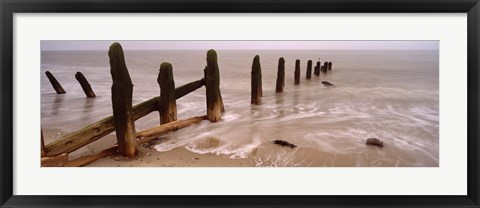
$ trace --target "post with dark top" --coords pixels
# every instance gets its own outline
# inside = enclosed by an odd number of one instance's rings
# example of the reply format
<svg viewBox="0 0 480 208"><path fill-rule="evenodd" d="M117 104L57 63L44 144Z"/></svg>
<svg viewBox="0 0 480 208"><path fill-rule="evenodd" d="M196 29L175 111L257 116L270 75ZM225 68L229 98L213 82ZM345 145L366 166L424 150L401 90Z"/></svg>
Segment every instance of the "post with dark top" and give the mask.
<svg viewBox="0 0 480 208"><path fill-rule="evenodd" d="M324 62L324 64L321 69L322 72L327 73L328 62Z"/></svg>
<svg viewBox="0 0 480 208"><path fill-rule="evenodd" d="M261 70L260 59L259 55L256 55L253 60L251 74L251 104L260 104L260 98L262 95L262 77Z"/></svg>
<svg viewBox="0 0 480 208"><path fill-rule="evenodd" d="M328 70L332 70L332 62L328 62Z"/></svg>
<svg viewBox="0 0 480 208"><path fill-rule="evenodd" d="M175 85L173 76L172 65L165 62L160 65L160 68L157 80L159 84L160 88L160 99L158 105L159 112L160 116L160 124L165 124L177 120L177 113L175 93Z"/></svg>
<svg viewBox="0 0 480 208"><path fill-rule="evenodd" d="M114 121L118 146L118 150L121 155L132 158L136 153L136 140L134 120L132 117L132 99L133 85L125 63L123 49L119 43L115 42L110 46L108 54L110 61L111 73L113 82L112 87L112 100Z"/></svg>
<svg viewBox="0 0 480 208"><path fill-rule="evenodd" d="M66 93L62 86L59 83L56 79L51 72L47 71L45 73L47 77L52 85L52 86L58 95L59 94L64 94Z"/></svg>
<svg viewBox="0 0 480 208"><path fill-rule="evenodd" d="M318 60L315 68L315 75L318 76L320 75L321 62L319 61Z"/></svg>
<svg viewBox="0 0 480 208"><path fill-rule="evenodd" d="M277 74L276 87L276 93L282 93L283 91L285 79L285 61L283 57L281 57L280 59L279 57L278 68Z"/></svg>
<svg viewBox="0 0 480 208"><path fill-rule="evenodd" d="M215 50L212 49L207 52L207 65L204 71L205 76L205 80L207 107L207 119L211 121L211 122L215 122L221 119L221 116L223 101L221 97L219 86L220 84L220 78L218 65L217 60L217 54Z"/></svg>
<svg viewBox="0 0 480 208"><path fill-rule="evenodd" d="M91 87L89 83L82 73L81 72L77 72L75 75L76 80L79 82L84 92L87 97L96 97L96 96Z"/></svg>
<svg viewBox="0 0 480 208"><path fill-rule="evenodd" d="M295 85L299 85L300 83L300 61L298 58L295 63L294 79L295 79L294 83Z"/></svg>
<svg viewBox="0 0 480 208"><path fill-rule="evenodd" d="M306 79L311 79L312 71L312 60L308 60L307 64Z"/></svg>

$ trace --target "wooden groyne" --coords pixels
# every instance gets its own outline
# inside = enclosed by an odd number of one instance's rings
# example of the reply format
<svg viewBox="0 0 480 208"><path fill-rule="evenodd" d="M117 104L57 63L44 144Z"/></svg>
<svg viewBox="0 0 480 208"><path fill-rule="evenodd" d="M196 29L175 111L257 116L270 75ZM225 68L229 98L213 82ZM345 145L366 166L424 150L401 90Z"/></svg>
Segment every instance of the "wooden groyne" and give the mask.
<svg viewBox="0 0 480 208"><path fill-rule="evenodd" d="M212 122L220 122L225 108L220 89L220 72L217 59L217 54L215 50L209 50L206 55L206 65L204 69L204 77L186 84L179 87L175 86L173 66L167 62L160 63L157 80L160 90L160 96L154 97L136 105L132 105L133 85L126 63L122 47L119 43L113 43L110 47L108 52L112 79L111 95L113 115L105 118L62 137L57 140L47 144L44 143L43 132L41 132L41 146L42 166L83 166L101 158L117 154L131 158L136 157L138 146L171 132L205 120ZM204 86L206 90L206 115L198 116L183 120L177 120L177 101L176 100ZM69 160L68 154L104 137L112 132L116 133L117 144L99 153ZM260 56L256 55L253 60L251 71L251 104L260 105L263 93L262 84L262 74ZM159 125L149 129L137 132L135 128L135 121L155 111L159 111ZM283 93L285 85L285 58L279 58L275 93ZM87 97L96 97L90 85L81 72L76 72L75 77L80 84ZM322 67L319 60L314 69L314 73L317 77L323 71L331 70L332 62L325 62ZM294 85L300 85L301 59L295 59ZM63 89L49 71L47 76L55 89ZM313 60L307 61L306 79L311 79Z"/></svg>
<svg viewBox="0 0 480 208"><path fill-rule="evenodd" d="M220 83L219 69L217 61L217 53L211 49L207 53L207 65L204 71L205 77L176 88L174 83L172 65L168 63L161 64L157 81L160 87L160 96L152 98L139 104L132 106L133 85L125 63L125 59L122 47L119 43L114 43L110 46L109 53L112 81L112 101L113 115L96 122L46 145L43 142L43 133L41 137L42 155L42 166L83 166L103 157L118 154L127 157L136 157L136 147L169 132L206 120L217 123L221 118L221 114L225 110L219 87ZM176 100L202 87L206 86L207 115L179 121L176 120ZM109 134L116 131L117 141L116 145L99 153L78 158L68 161L68 154ZM154 111L158 111L160 115L160 125L144 131L136 132L134 121Z"/></svg>
<svg viewBox="0 0 480 208"><path fill-rule="evenodd" d="M260 59L260 55L256 55L253 60L251 74L251 104L257 105L261 103L262 89L261 91L262 82L261 78L262 76ZM283 57L279 57L278 66L275 91L277 93L281 93L284 91L285 83L285 60ZM313 74L316 76L320 76L321 71L327 74L327 69L331 71L332 62L325 62L323 66L322 66L320 61L317 61L315 68L314 66ZM294 85L299 85L300 83L301 65L300 67L301 60L296 58L295 62L294 77ZM306 78L308 80L310 80L312 76L312 67L313 63L312 59L307 61Z"/></svg>

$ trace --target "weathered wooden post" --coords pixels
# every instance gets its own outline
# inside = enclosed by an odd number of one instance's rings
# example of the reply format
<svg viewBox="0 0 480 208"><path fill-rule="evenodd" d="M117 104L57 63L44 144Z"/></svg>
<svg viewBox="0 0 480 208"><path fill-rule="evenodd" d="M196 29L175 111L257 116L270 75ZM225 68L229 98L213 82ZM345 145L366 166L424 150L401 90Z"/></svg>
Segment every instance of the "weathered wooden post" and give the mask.
<svg viewBox="0 0 480 208"><path fill-rule="evenodd" d="M306 79L311 79L312 71L312 60L308 60L307 64Z"/></svg>
<svg viewBox="0 0 480 208"><path fill-rule="evenodd" d="M332 70L332 62L328 62L328 70Z"/></svg>
<svg viewBox="0 0 480 208"><path fill-rule="evenodd" d="M282 93L283 91L285 79L285 61L283 57L281 57L280 59L279 57L278 68L277 74L276 87L276 93Z"/></svg>
<svg viewBox="0 0 480 208"><path fill-rule="evenodd" d="M260 98L262 95L262 77L261 70L260 59L259 55L256 55L253 60L252 66L251 77L251 104L260 104Z"/></svg>
<svg viewBox="0 0 480 208"><path fill-rule="evenodd" d="M132 101L133 85L125 63L123 49L119 43L115 42L110 46L108 54L110 60L111 74L113 82L112 87L112 101L114 121L119 153L124 156L132 158L136 153L136 140L134 120L132 117Z"/></svg>
<svg viewBox="0 0 480 208"><path fill-rule="evenodd" d="M319 61L318 60L315 68L315 75L318 76L320 75L320 68L321 62Z"/></svg>
<svg viewBox="0 0 480 208"><path fill-rule="evenodd" d="M96 96L91 87L89 83L82 73L81 72L77 72L75 75L76 80L79 82L84 92L87 97L96 97Z"/></svg>
<svg viewBox="0 0 480 208"><path fill-rule="evenodd" d="M295 63L294 79L295 79L294 83L295 85L299 85L300 83L300 61L298 58Z"/></svg>
<svg viewBox="0 0 480 208"><path fill-rule="evenodd" d="M221 97L219 86L220 84L220 78L218 65L217 60L217 54L215 50L212 49L207 52L207 65L204 71L205 73L205 80L207 107L207 119L211 121L211 122L215 122L221 119L221 116L223 101Z"/></svg>
<svg viewBox="0 0 480 208"><path fill-rule="evenodd" d="M45 73L47 77L52 85L52 86L58 95L59 94L64 94L66 93L62 86L59 83L56 79L51 72L47 71Z"/></svg>
<svg viewBox="0 0 480 208"><path fill-rule="evenodd" d="M165 124L177 120L177 113L175 93L175 85L173 76L172 65L169 63L164 62L160 66L159 74L157 80L159 84L161 92L160 95L160 99L158 105L159 112L160 116L160 124Z"/></svg>
<svg viewBox="0 0 480 208"><path fill-rule="evenodd" d="M44 140L43 135L43 131L41 128L41 157L45 157L46 154Z"/></svg>

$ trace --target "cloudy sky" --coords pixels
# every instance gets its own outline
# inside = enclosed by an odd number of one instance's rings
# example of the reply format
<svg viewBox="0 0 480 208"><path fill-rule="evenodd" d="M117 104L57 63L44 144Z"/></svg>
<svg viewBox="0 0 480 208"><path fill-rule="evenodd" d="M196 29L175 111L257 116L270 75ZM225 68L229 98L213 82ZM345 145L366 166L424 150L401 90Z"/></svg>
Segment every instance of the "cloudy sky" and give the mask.
<svg viewBox="0 0 480 208"><path fill-rule="evenodd" d="M110 44L114 42L119 42L122 46L124 50L192 50L207 49L226 50L230 49L234 50L262 49L266 50L277 49L286 49L309 50L315 49L319 50L326 49L439 49L439 41L130 41L114 40L110 41L72 40L41 40L41 50L108 50Z"/></svg>

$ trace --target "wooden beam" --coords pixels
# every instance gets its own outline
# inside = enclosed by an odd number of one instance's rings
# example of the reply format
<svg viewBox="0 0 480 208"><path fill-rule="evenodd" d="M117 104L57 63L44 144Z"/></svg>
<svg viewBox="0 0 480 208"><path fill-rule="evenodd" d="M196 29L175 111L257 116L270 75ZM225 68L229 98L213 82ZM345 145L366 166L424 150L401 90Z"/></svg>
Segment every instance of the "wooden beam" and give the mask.
<svg viewBox="0 0 480 208"><path fill-rule="evenodd" d="M137 144L140 145L148 142L166 133L180 129L199 122L203 120L206 120L207 116L201 116L199 117L195 117L190 119L177 121L173 121L167 124L165 124L137 133ZM104 150L99 153L92 155L83 156L74 160L62 162L64 167L81 167L89 164L99 159L117 154L118 146L115 146Z"/></svg>
<svg viewBox="0 0 480 208"><path fill-rule="evenodd" d="M176 121L173 121L169 123L165 124L149 129L143 131L137 132L136 136L138 140L138 144L142 144L147 142L160 136L169 132L177 130L202 121L207 119L207 116L197 116L199 117L194 117L189 119Z"/></svg>
<svg viewBox="0 0 480 208"><path fill-rule="evenodd" d="M195 81L189 83L176 88L175 89L175 98L178 99L188 94L205 85L205 78L202 78L202 79Z"/></svg>
<svg viewBox="0 0 480 208"><path fill-rule="evenodd" d="M73 160L64 162L63 166L66 167L81 167L89 164L99 159L117 154L118 148L118 146L115 146L108 149L104 150L99 153L92 155L83 156Z"/></svg>
<svg viewBox="0 0 480 208"><path fill-rule="evenodd" d="M66 153L60 155L52 157L42 157L41 160L41 167L59 167L63 166L66 161L68 161L68 154Z"/></svg>

